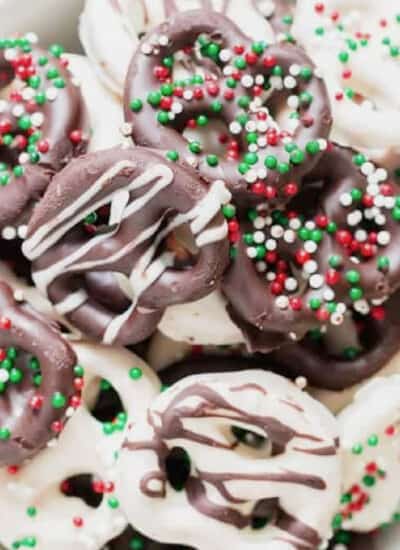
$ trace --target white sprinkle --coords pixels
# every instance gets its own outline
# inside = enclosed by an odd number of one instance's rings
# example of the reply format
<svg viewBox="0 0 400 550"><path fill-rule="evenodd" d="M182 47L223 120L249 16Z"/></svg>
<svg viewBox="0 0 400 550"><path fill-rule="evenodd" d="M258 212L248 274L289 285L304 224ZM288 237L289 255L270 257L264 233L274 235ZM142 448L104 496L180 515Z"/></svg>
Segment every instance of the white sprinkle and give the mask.
<svg viewBox="0 0 400 550"><path fill-rule="evenodd" d="M295 242L296 238L296 233L291 229L286 229L284 235L284 240L285 242L290 244Z"/></svg>
<svg viewBox="0 0 400 550"><path fill-rule="evenodd" d="M258 132L263 133L264 133L268 130L269 126L269 122L266 120L259 120L257 124L257 128Z"/></svg>
<svg viewBox="0 0 400 550"><path fill-rule="evenodd" d="M57 98L58 94L58 92L57 88L51 87L46 90L46 97L49 101L53 101Z"/></svg>
<svg viewBox="0 0 400 550"><path fill-rule="evenodd" d="M25 224L21 224L23 225L18 226L17 230L18 236L21 239L25 239L27 234L27 225Z"/></svg>
<svg viewBox="0 0 400 550"><path fill-rule="evenodd" d="M257 172L256 170L252 168L247 172L245 176L245 180L249 183L253 183L258 179L257 176Z"/></svg>
<svg viewBox="0 0 400 550"><path fill-rule="evenodd" d="M267 267L267 266L266 262L262 261L260 261L256 263L256 268L258 272L263 273L266 271Z"/></svg>
<svg viewBox="0 0 400 550"><path fill-rule="evenodd" d="M295 381L296 386L300 389L305 389L307 385L307 379L305 378L306 377L300 376L296 378Z"/></svg>
<svg viewBox="0 0 400 550"><path fill-rule="evenodd" d="M8 102L4 100L0 100L0 113L3 113L8 107Z"/></svg>
<svg viewBox="0 0 400 550"><path fill-rule="evenodd" d="M379 194L374 197L374 205L379 208L383 207L385 203L385 198L383 195Z"/></svg>
<svg viewBox="0 0 400 550"><path fill-rule="evenodd" d="M271 227L271 236L275 239L281 239L284 234L284 228L280 225L275 225Z"/></svg>
<svg viewBox="0 0 400 550"><path fill-rule="evenodd" d="M11 61L15 59L17 57L18 53L16 49L12 48L7 48L4 53L4 57L6 61Z"/></svg>
<svg viewBox="0 0 400 550"><path fill-rule="evenodd" d="M253 222L253 226L257 229L263 229L265 226L266 225L265 218L258 216Z"/></svg>
<svg viewBox="0 0 400 550"><path fill-rule="evenodd" d="M254 80L252 76L250 75L244 75L241 79L241 83L245 88L249 88L253 86Z"/></svg>
<svg viewBox="0 0 400 550"><path fill-rule="evenodd" d="M9 379L9 373L6 369L2 368L0 370L0 382L4 383L8 381Z"/></svg>
<svg viewBox="0 0 400 550"><path fill-rule="evenodd" d="M253 143L248 146L248 148L249 152L253 152L253 153L258 151L258 145L254 143Z"/></svg>
<svg viewBox="0 0 400 550"><path fill-rule="evenodd" d="M350 193L343 193L340 197L340 203L342 206L347 207L351 205L352 203L352 197Z"/></svg>
<svg viewBox="0 0 400 550"><path fill-rule="evenodd" d="M264 242L266 237L263 231L257 231L253 234L253 238L255 243L260 244Z"/></svg>
<svg viewBox="0 0 400 550"><path fill-rule="evenodd" d="M25 112L24 106L20 104L18 104L14 106L12 110L12 114L16 117L21 117Z"/></svg>
<svg viewBox="0 0 400 550"><path fill-rule="evenodd" d="M246 131L250 132L254 132L256 130L257 126L257 125L256 121L251 120L247 122L245 126Z"/></svg>
<svg viewBox="0 0 400 550"><path fill-rule="evenodd" d="M267 177L267 169L264 167L259 167L261 168L257 169L257 176L258 178L263 180L264 179Z"/></svg>
<svg viewBox="0 0 400 550"><path fill-rule="evenodd" d="M335 292L330 288L328 287L324 289L323 294L323 299L327 302L333 301L335 297Z"/></svg>
<svg viewBox="0 0 400 550"><path fill-rule="evenodd" d="M270 79L270 84L273 89L281 90L283 87L283 85L282 78L278 76L272 76Z"/></svg>
<svg viewBox="0 0 400 550"><path fill-rule="evenodd" d="M252 259L254 259L257 255L257 251L255 247L248 247L246 251L248 257Z"/></svg>
<svg viewBox="0 0 400 550"><path fill-rule="evenodd" d="M317 251L318 245L313 241L307 241L304 243L304 247L305 251L311 254L312 254Z"/></svg>
<svg viewBox="0 0 400 550"><path fill-rule="evenodd" d="M378 225L382 226L386 224L386 216L382 214L378 213L375 217L375 223Z"/></svg>
<svg viewBox="0 0 400 550"><path fill-rule="evenodd" d="M317 140L317 142L321 151L326 150L328 145L327 140L321 138Z"/></svg>
<svg viewBox="0 0 400 550"><path fill-rule="evenodd" d="M183 111L183 107L181 103L177 101L174 101L172 104L171 108L172 112L176 113L177 114L181 113Z"/></svg>
<svg viewBox="0 0 400 550"><path fill-rule="evenodd" d="M388 174L386 170L383 168L378 168L375 173L378 180L378 181L382 182L386 180L388 178Z"/></svg>
<svg viewBox="0 0 400 550"><path fill-rule="evenodd" d="M297 230L301 227L301 222L299 218L294 218L289 221L289 226L291 229L296 231Z"/></svg>
<svg viewBox="0 0 400 550"><path fill-rule="evenodd" d="M336 311L331 315L330 320L331 324L337 326L342 324L344 320L344 319L343 315L342 315Z"/></svg>
<svg viewBox="0 0 400 550"><path fill-rule="evenodd" d="M286 76L284 79L284 84L285 88L289 89L293 89L297 86L297 82L295 78L291 76Z"/></svg>
<svg viewBox="0 0 400 550"><path fill-rule="evenodd" d="M277 246L277 245L276 241L272 239L268 239L266 242L265 246L268 251L272 251L276 250Z"/></svg>
<svg viewBox="0 0 400 550"><path fill-rule="evenodd" d="M354 210L356 211L350 213L347 217L347 221L348 225L353 226L353 227L357 225L361 222L363 215L362 217L362 212L359 210Z"/></svg>
<svg viewBox="0 0 400 550"><path fill-rule="evenodd" d="M315 222L314 222L311 220L310 220L305 223L305 225L306 229L310 230L314 230L316 226Z"/></svg>
<svg viewBox="0 0 400 550"><path fill-rule="evenodd" d="M293 76L297 76L300 74L301 70L301 69L300 65L296 64L292 64L289 68L289 73Z"/></svg>
<svg viewBox="0 0 400 550"><path fill-rule="evenodd" d="M150 55L153 51L153 46L149 43L143 43L141 47L141 52L146 55Z"/></svg>
<svg viewBox="0 0 400 550"><path fill-rule="evenodd" d="M26 87L22 92L22 96L25 101L29 101L30 100L34 97L35 93L35 90L29 87Z"/></svg>
<svg viewBox="0 0 400 550"><path fill-rule="evenodd" d="M362 229L358 229L355 233L355 239L359 242L364 242L367 240L368 236L367 232L366 231Z"/></svg>
<svg viewBox="0 0 400 550"><path fill-rule="evenodd" d="M387 196L389 197L385 197L385 202L384 204L385 208L390 209L394 208L396 201L395 197Z"/></svg>
<svg viewBox="0 0 400 550"><path fill-rule="evenodd" d="M167 35L161 35L159 38L158 43L162 46L167 46L169 42L169 39Z"/></svg>
<svg viewBox="0 0 400 550"><path fill-rule="evenodd" d="M31 119L32 125L36 127L40 127L43 123L44 121L44 117L43 113L39 112L36 112L32 114Z"/></svg>
<svg viewBox="0 0 400 550"><path fill-rule="evenodd" d="M229 61L231 59L232 55L231 51L230 50L225 48L220 51L219 56L220 60L225 63Z"/></svg>
<svg viewBox="0 0 400 550"><path fill-rule="evenodd" d="M29 162L29 154L25 152L24 152L19 155L18 160L20 164L25 164Z"/></svg>
<svg viewBox="0 0 400 550"><path fill-rule="evenodd" d="M364 299L362 300L357 300L353 305L355 311L357 312L365 315L368 314L370 309L369 306L368 302Z"/></svg>
<svg viewBox="0 0 400 550"><path fill-rule="evenodd" d="M338 313L344 314L347 309L346 305L343 303L341 302L337 304L336 311Z"/></svg>
<svg viewBox="0 0 400 550"><path fill-rule="evenodd" d="M268 272L266 276L266 279L270 282L274 281L276 278L276 274L273 272Z"/></svg>
<svg viewBox="0 0 400 550"><path fill-rule="evenodd" d="M363 163L360 169L363 175L364 174L366 176L372 175L375 171L375 167L374 167L373 163L369 162L364 162L366 163Z"/></svg>
<svg viewBox="0 0 400 550"><path fill-rule="evenodd" d="M289 304L289 300L288 297L281 295L276 298L275 303L278 308L283 310L288 308Z"/></svg>
<svg viewBox="0 0 400 550"><path fill-rule="evenodd" d="M391 236L389 232L387 231L380 231L377 235L377 241L379 245L384 246L385 246L389 244L391 240Z"/></svg>
<svg viewBox="0 0 400 550"><path fill-rule="evenodd" d="M314 274L310 277L309 282L311 288L316 289L321 288L324 282L324 279L322 275L318 274Z"/></svg>
<svg viewBox="0 0 400 550"><path fill-rule="evenodd" d="M300 101L299 100L298 96L294 95L292 95L288 97L287 104L289 108L296 110L299 106Z"/></svg>
<svg viewBox="0 0 400 550"><path fill-rule="evenodd" d="M191 90L185 90L183 93L183 98L188 101L189 101L193 99L193 91Z"/></svg>
<svg viewBox="0 0 400 550"><path fill-rule="evenodd" d="M304 264L303 269L306 274L312 274L316 272L318 268L317 262L314 260L309 260Z"/></svg>
<svg viewBox="0 0 400 550"><path fill-rule="evenodd" d="M10 226L7 226L3 228L1 234L3 239L8 240L12 240L16 238L17 234L16 230L14 227Z"/></svg>
<svg viewBox="0 0 400 550"><path fill-rule="evenodd" d="M298 284L297 280L293 277L288 277L285 281L285 285L284 283L285 289L289 292L293 292L298 289Z"/></svg>
<svg viewBox="0 0 400 550"><path fill-rule="evenodd" d="M231 122L229 126L229 130L232 134L237 135L235 134L240 134L242 130L242 127L240 123L236 121L232 122Z"/></svg>
<svg viewBox="0 0 400 550"><path fill-rule="evenodd" d="M264 75L260 74L257 74L255 78L255 83L260 86L264 85L265 79Z"/></svg>

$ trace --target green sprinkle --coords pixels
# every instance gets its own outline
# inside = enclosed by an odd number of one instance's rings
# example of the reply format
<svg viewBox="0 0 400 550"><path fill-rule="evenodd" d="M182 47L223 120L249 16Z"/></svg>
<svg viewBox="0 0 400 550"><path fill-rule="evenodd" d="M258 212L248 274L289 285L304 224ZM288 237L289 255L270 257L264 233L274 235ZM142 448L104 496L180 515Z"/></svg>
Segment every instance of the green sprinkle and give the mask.
<svg viewBox="0 0 400 550"><path fill-rule="evenodd" d="M11 433L9 429L5 427L1 427L3 428L0 428L0 440L5 441L9 439L11 435Z"/></svg>
<svg viewBox="0 0 400 550"><path fill-rule="evenodd" d="M130 369L129 374L130 378L133 380L138 380L142 377L143 373L142 369L139 367L134 367Z"/></svg>
<svg viewBox="0 0 400 550"><path fill-rule="evenodd" d="M359 272L355 270L348 270L346 274L346 281L353 285L359 283L361 278Z"/></svg>
<svg viewBox="0 0 400 550"><path fill-rule="evenodd" d="M374 477L370 475L365 475L362 479L363 483L368 487L371 487L375 485L375 481L376 481Z"/></svg>
<svg viewBox="0 0 400 550"><path fill-rule="evenodd" d="M265 159L264 163L266 167L273 170L276 169L278 162L276 157L274 156L267 156Z"/></svg>
<svg viewBox="0 0 400 550"><path fill-rule="evenodd" d="M33 518L34 517L37 515L37 509L35 507L31 506L27 508L26 512L28 516Z"/></svg>
<svg viewBox="0 0 400 550"><path fill-rule="evenodd" d="M193 141L189 143L188 147L190 152L194 154L198 154L201 152L202 148L202 147L199 141Z"/></svg>
<svg viewBox="0 0 400 550"><path fill-rule="evenodd" d="M130 107L131 111L135 112L139 112L141 111L143 107L143 103L140 99L136 98L137 99L133 99L130 103Z"/></svg>
<svg viewBox="0 0 400 550"><path fill-rule="evenodd" d="M62 57L61 56L64 52L64 48L59 44L53 44L49 47L49 51L54 57L58 58Z"/></svg>
<svg viewBox="0 0 400 550"><path fill-rule="evenodd" d="M211 104L211 110L215 113L219 113L221 112L223 107L221 102L218 100L214 100Z"/></svg>
<svg viewBox="0 0 400 550"><path fill-rule="evenodd" d="M174 90L173 85L168 83L169 84L163 84L161 87L161 92L163 96L172 96Z"/></svg>
<svg viewBox="0 0 400 550"><path fill-rule="evenodd" d="M198 126L203 127L207 125L209 121L208 117L205 115L199 115L197 118L197 122Z"/></svg>
<svg viewBox="0 0 400 550"><path fill-rule="evenodd" d="M352 450L352 454L357 455L358 455L362 454L363 450L363 448L362 444L358 443L354 445L353 444Z"/></svg>
<svg viewBox="0 0 400 550"><path fill-rule="evenodd" d="M26 115L24 115L20 117L18 121L18 126L21 130L25 131L30 129L32 124L31 121L30 117Z"/></svg>
<svg viewBox="0 0 400 550"><path fill-rule="evenodd" d="M149 93L147 97L147 101L151 106L156 107L160 104L161 100L161 93L157 91L153 91Z"/></svg>
<svg viewBox="0 0 400 550"><path fill-rule="evenodd" d="M16 384L17 384L22 380L23 376L23 374L21 370L16 368L12 368L10 371L9 378L11 383Z"/></svg>
<svg viewBox="0 0 400 550"><path fill-rule="evenodd" d="M206 160L207 164L211 167L215 167L218 165L219 161L217 156L213 154L209 154L211 155L207 155Z"/></svg>
<svg viewBox="0 0 400 550"><path fill-rule="evenodd" d="M368 439L368 441L367 441L369 446L374 447L378 444L379 440L377 435L376 434L372 434Z"/></svg>
<svg viewBox="0 0 400 550"><path fill-rule="evenodd" d="M361 288L359 287L354 287L350 289L349 294L351 300L355 302L356 301L360 300L363 296L363 292Z"/></svg>
<svg viewBox="0 0 400 550"><path fill-rule="evenodd" d="M52 407L58 409L64 407L66 404L66 397L60 392L55 392L52 397Z"/></svg>
<svg viewBox="0 0 400 550"><path fill-rule="evenodd" d="M168 113L164 111L160 111L157 116L157 119L160 124L164 125L168 124L169 120L170 120L169 117Z"/></svg>
<svg viewBox="0 0 400 550"><path fill-rule="evenodd" d="M316 141L309 141L306 146L306 150L308 154L313 155L318 154L320 151L320 147L318 142Z"/></svg>
<svg viewBox="0 0 400 550"><path fill-rule="evenodd" d="M377 262L377 266L380 271L386 271L389 269L390 263L389 258L386 256L382 256L378 258Z"/></svg>
<svg viewBox="0 0 400 550"><path fill-rule="evenodd" d="M178 152L174 150L171 150L166 153L166 158L171 161L174 162L178 161L179 159L179 154Z"/></svg>
<svg viewBox="0 0 400 550"><path fill-rule="evenodd" d="M112 509L117 509L119 506L119 502L117 498L115 497L110 497L107 502L109 507Z"/></svg>

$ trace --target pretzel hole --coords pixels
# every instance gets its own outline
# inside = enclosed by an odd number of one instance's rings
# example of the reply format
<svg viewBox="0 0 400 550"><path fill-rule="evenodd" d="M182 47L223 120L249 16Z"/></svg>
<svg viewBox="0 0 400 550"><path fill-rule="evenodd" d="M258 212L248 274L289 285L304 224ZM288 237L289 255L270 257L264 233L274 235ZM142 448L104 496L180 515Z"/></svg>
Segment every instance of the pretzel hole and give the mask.
<svg viewBox="0 0 400 550"><path fill-rule="evenodd" d="M101 491L102 483L97 480L92 474L85 473L70 477L64 480L60 485L60 491L67 497L79 498L92 508L97 508L101 505L103 498L103 492Z"/></svg>
<svg viewBox="0 0 400 550"><path fill-rule="evenodd" d="M124 429L126 421L126 413L121 400L117 392L107 380L103 379L98 379L91 382L87 390L90 412L94 418L103 424L103 432L110 435L116 431L120 431Z"/></svg>
<svg viewBox="0 0 400 550"><path fill-rule="evenodd" d="M160 254L164 251L168 251L174 253L174 269L180 269L191 268L197 261L199 251L194 239L194 237L188 225L184 224L173 231L168 235L157 254Z"/></svg>
<svg viewBox="0 0 400 550"><path fill-rule="evenodd" d="M173 447L170 451L165 461L165 465L168 481L174 490L179 491L183 490L190 475L191 465L190 459L188 454L182 447Z"/></svg>
<svg viewBox="0 0 400 550"><path fill-rule="evenodd" d="M259 530L265 527L276 523L278 518L279 506L279 498L270 498L261 500L256 504L252 512L251 517L251 528L254 530Z"/></svg>

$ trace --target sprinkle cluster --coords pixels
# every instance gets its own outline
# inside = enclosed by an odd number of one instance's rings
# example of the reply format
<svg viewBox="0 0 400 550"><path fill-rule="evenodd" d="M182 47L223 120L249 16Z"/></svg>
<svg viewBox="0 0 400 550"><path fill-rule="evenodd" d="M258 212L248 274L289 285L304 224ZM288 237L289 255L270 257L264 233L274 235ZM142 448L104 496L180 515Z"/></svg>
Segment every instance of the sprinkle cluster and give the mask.
<svg viewBox="0 0 400 550"><path fill-rule="evenodd" d="M306 128L313 126L315 121L308 111L315 100L307 85L314 76L312 67L292 63L287 71L281 66L277 57L269 53L266 42L254 42L249 49L239 43L231 49L224 47L206 35L200 35L195 43L174 54L163 57L162 64L154 66L154 77L160 84L158 88L150 90L146 98L134 97L130 103L130 110L137 114L150 105L159 124L163 126L184 126L181 131L206 128L213 118L224 119L227 125L226 133L220 133L219 140L223 150L222 154L207 151L201 139L187 141L187 155L194 167L204 161L209 168L216 168L224 161L228 160L235 163L238 176L242 176L255 195L271 200L277 196L278 191L274 186L266 184L267 176L273 174L278 178L288 174L326 147L326 141L317 139L309 141L303 149L296 144L295 133L301 125ZM222 76L203 71L186 79L174 81L172 76L175 65L195 59L201 64L211 60L222 72ZM273 115L265 104L278 91L286 97L286 106L288 110L288 130L281 130ZM168 44L168 36L160 36L158 45L146 41L141 45L142 53L149 55L159 52L159 45L164 46ZM297 192L297 183L292 183L282 191L286 199ZM176 161L180 158L178 151L173 150L166 153L169 160Z"/></svg>
<svg viewBox="0 0 400 550"><path fill-rule="evenodd" d="M352 160L366 180L365 188L354 186L337 197L341 207L340 220L329 218L323 211L308 219L301 213L293 210L276 210L271 212L262 206L248 210L242 237L246 247L246 254L253 262L258 273L265 279L268 290L275 299L275 305L282 310L290 308L296 312L306 308L315 312L316 318L322 322L330 320L332 324L341 324L349 303L355 312L365 315L370 313L376 318L383 318L379 300L369 300L368 289L363 286L363 264L374 260L377 273L387 274L391 266L390 256L385 254L385 250L391 243L393 236L389 228L391 223L400 221L400 197L395 186L388 181L386 169L377 168L362 155L357 153ZM341 254L331 254L328 258L319 250L326 239L334 239ZM352 269L342 268L348 257L354 265ZM329 196L329 201L337 198ZM347 291L343 293L343 284Z"/></svg>

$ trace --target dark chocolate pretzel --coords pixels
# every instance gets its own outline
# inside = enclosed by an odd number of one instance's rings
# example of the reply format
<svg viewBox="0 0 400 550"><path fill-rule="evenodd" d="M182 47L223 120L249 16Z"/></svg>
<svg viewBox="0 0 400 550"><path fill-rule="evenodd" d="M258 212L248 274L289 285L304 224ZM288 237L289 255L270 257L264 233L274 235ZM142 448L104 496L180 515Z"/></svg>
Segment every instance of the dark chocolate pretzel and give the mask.
<svg viewBox="0 0 400 550"><path fill-rule="evenodd" d="M23 249L25 255L33 261L33 277L39 289L47 294L58 310L87 335L106 341L131 344L144 340L155 328L166 306L198 299L210 293L217 285L228 262L227 226L221 212L221 206L231 198L222 181L208 187L190 170L168 161L159 154L147 149L118 147L99 153L91 154L74 161L54 179L32 217ZM193 255L185 253L185 261L179 265L180 247L173 244L168 248L175 231L184 228L188 229L194 248Z"/></svg>
<svg viewBox="0 0 400 550"><path fill-rule="evenodd" d="M237 256L224 278L223 289L230 303L229 311L234 321L241 327L252 350L266 352L286 342L301 339L308 330L327 323L340 324L346 309L367 315L375 302L387 299L400 285L400 262L398 254L398 227L400 195L398 186L388 181L385 170L375 167L361 155L330 144L317 167L307 176L305 190L285 209L270 213L262 208L247 210L241 221L241 235L237 247Z"/></svg>
<svg viewBox="0 0 400 550"><path fill-rule="evenodd" d="M127 76L125 92L125 118L129 124L134 141L139 144L171 151L175 156L195 167L206 180L224 179L240 204L269 200L271 204L287 202L298 190L298 182L317 162L331 126L331 115L325 84L315 75L312 62L300 48L286 44L268 46L262 42L253 42L231 21L220 14L204 10L175 13L171 18L143 38L132 60ZM203 151L200 141L188 142L182 134L186 127L206 126L210 118L222 121L228 128L228 144L226 157L220 158L212 152ZM187 64L196 68L197 74L184 81L173 81L173 71L176 59L184 50ZM275 112L278 116L286 107L290 109L292 122L289 131L281 131L274 119Z"/></svg>
<svg viewBox="0 0 400 550"><path fill-rule="evenodd" d="M286 345L267 356L266 360L270 360L276 372L292 378L299 376L305 376L309 384L317 387L338 391L363 381L376 373L386 365L400 349L400 323L399 314L400 296L398 292L386 304L372 309L372 313L366 317L359 316L356 322L358 326L360 346L349 346L337 350L335 354L329 352L324 344L324 335L312 332L300 342Z"/></svg>
<svg viewBox="0 0 400 550"><path fill-rule="evenodd" d="M76 363L76 357L72 349L55 328L26 304L16 302L12 290L7 284L0 282L0 372L1 376L0 413L0 462L1 466L18 464L38 453L54 437L62 430L67 407L73 403L74 387L74 367Z"/></svg>
<svg viewBox="0 0 400 550"><path fill-rule="evenodd" d="M89 130L84 102L79 88L73 79L62 56L63 50L61 46L53 45L48 52L39 48L27 38L0 40L0 89L10 87L7 98L0 102L0 229L11 224L15 225L24 210L42 195L55 173L68 163L71 158L84 152L87 146Z"/></svg>

